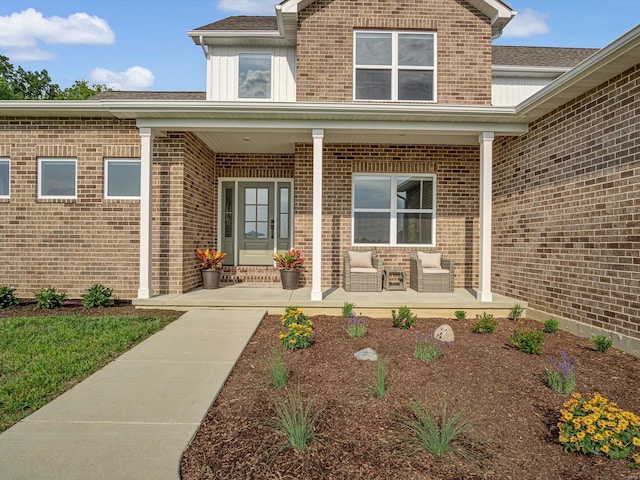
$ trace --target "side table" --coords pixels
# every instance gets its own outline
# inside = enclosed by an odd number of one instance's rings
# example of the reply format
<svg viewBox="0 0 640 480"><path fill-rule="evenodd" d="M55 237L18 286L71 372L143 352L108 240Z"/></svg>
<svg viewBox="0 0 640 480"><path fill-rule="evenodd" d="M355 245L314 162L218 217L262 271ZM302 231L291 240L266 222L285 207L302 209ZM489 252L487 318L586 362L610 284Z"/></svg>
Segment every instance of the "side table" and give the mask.
<svg viewBox="0 0 640 480"><path fill-rule="evenodd" d="M402 270L383 270L383 283L385 290L390 291L406 291L406 273Z"/></svg>

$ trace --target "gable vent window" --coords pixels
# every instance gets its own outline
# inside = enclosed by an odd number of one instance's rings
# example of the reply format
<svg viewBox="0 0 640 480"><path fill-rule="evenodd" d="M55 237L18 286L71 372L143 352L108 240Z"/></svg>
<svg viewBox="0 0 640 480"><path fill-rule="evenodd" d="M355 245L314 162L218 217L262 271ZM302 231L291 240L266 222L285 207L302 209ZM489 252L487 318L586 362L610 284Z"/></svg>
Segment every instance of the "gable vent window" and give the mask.
<svg viewBox="0 0 640 480"><path fill-rule="evenodd" d="M359 100L416 101L436 101L436 33L430 32L356 31L354 46L354 99Z"/></svg>
<svg viewBox="0 0 640 480"><path fill-rule="evenodd" d="M264 99L268 100L272 98L272 55L269 53L240 53L238 57L238 99Z"/></svg>

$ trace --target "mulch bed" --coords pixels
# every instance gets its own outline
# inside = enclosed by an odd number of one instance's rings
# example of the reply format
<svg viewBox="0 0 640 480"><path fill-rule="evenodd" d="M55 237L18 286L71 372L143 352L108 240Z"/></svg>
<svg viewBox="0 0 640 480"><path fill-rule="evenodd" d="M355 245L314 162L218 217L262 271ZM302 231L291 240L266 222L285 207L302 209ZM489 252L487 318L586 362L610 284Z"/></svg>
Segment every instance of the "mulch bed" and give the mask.
<svg viewBox="0 0 640 480"><path fill-rule="evenodd" d="M606 353L596 352L588 341L563 332L548 335L541 356L525 354L509 345L508 339L519 322L501 318L495 334L473 334L471 320L418 319L415 330L401 330L391 327L391 320L373 319L369 321L369 333L362 339L348 339L342 327L344 319L330 316L314 316L314 344L308 349L285 353L285 360L290 371L289 386L300 389L321 411L319 426L320 438L307 450L301 453L281 447L285 438L269 426L273 415L272 399L279 392L270 386L265 361L277 344L280 327L278 316L269 316L263 320L184 455L181 467L182 479L499 479L640 479L640 471L631 469L625 461L565 452L557 440L558 411L566 398L547 387L545 370L551 356L557 359L561 351L578 358L576 391L584 394L597 391L627 410L640 413L640 359L613 349ZM475 420L476 430L483 434L494 450L486 459L490 465L475 467L457 455L447 455L441 461L426 453L410 456L402 455L397 447L400 436L396 415L413 400L435 406L446 395L450 409L465 407ZM456 338L445 350L444 356L429 365L412 358L416 331L430 333L443 322L453 326ZM358 362L352 354L365 347L372 347L389 360L390 390L384 399L374 398L366 388L373 369L373 362ZM541 328L540 324L525 319L525 323Z"/></svg>
<svg viewBox="0 0 640 480"><path fill-rule="evenodd" d="M87 309L83 306L81 300L67 300L59 307L51 309L37 308L35 301L28 301L22 300L19 306L5 308L0 310L0 321L7 318L40 316L42 317L75 315L76 316L132 316L145 317L164 316L185 313L175 311L152 309L137 309L128 301L116 301L112 306Z"/></svg>

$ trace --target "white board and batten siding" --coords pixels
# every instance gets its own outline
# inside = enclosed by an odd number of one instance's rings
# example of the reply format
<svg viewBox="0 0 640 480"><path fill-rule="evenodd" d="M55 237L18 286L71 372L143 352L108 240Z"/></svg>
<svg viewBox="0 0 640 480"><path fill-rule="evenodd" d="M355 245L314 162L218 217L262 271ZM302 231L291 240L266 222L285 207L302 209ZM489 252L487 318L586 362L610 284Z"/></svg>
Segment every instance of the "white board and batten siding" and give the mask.
<svg viewBox="0 0 640 480"><path fill-rule="evenodd" d="M505 76L494 76L492 79L492 104L495 106L514 106L520 103L524 100L537 92L550 83L555 78L543 77L531 77L515 76L511 77Z"/></svg>
<svg viewBox="0 0 640 480"><path fill-rule="evenodd" d="M281 47L224 47L210 47L207 64L207 100L216 101L243 101L238 99L238 59L240 53L272 53L272 98L264 101L281 102L296 102L295 68L296 56L295 48Z"/></svg>

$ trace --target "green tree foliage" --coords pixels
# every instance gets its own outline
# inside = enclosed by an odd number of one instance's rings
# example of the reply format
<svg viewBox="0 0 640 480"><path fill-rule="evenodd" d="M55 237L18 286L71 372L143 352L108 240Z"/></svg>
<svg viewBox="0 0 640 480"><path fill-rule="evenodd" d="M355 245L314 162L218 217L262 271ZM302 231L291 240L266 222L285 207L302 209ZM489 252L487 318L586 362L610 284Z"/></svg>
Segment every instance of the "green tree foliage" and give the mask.
<svg viewBox="0 0 640 480"><path fill-rule="evenodd" d="M104 85L95 84L90 86L85 80L76 80L73 85L65 89L61 89L59 85L53 82L46 69L39 71L30 71L18 66L17 70L9 61L8 57L0 55L0 100L83 100L103 91L111 90Z"/></svg>

